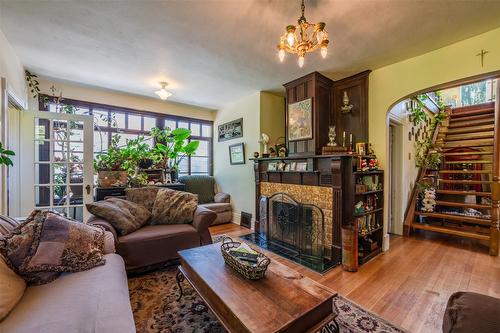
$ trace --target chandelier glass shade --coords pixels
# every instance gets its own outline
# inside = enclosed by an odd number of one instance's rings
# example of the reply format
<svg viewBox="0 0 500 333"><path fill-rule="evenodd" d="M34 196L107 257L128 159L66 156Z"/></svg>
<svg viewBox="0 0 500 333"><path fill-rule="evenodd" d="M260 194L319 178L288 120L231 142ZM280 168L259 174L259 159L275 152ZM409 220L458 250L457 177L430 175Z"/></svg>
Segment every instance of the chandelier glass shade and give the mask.
<svg viewBox="0 0 500 333"><path fill-rule="evenodd" d="M163 100L166 100L173 94L170 92L165 89L168 84L169 83L164 82L160 82L161 88L161 89L154 92Z"/></svg>
<svg viewBox="0 0 500 333"><path fill-rule="evenodd" d="M286 28L285 34L280 37L280 42L278 46L278 55L281 62L284 60L286 53L297 54L299 67L303 67L306 53L313 52L320 49L322 57L326 59L327 53L327 48L329 43L327 31L325 29L325 22L313 23L309 23L304 16L305 7L304 0L302 0L301 5L302 14L298 21L298 25L288 25Z"/></svg>

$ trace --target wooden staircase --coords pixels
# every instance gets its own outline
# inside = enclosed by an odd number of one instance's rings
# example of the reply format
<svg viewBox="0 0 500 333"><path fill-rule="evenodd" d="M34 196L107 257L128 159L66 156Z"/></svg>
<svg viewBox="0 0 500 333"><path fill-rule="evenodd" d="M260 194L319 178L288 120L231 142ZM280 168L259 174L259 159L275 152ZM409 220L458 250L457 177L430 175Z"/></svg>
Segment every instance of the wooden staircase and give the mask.
<svg viewBox="0 0 500 333"><path fill-rule="evenodd" d="M416 206L408 208L405 220L405 234L409 235L412 230L425 230L489 242L490 254L498 257L499 227L500 211L499 207L500 195L499 135L498 131L500 112L497 105L495 111L495 102L478 105L451 109L446 120L436 130L434 137L434 142L443 155L443 161L439 170L421 170L418 179L433 179L436 189L436 205L433 212L427 212L417 209L416 190L412 195L412 200L410 204Z"/></svg>

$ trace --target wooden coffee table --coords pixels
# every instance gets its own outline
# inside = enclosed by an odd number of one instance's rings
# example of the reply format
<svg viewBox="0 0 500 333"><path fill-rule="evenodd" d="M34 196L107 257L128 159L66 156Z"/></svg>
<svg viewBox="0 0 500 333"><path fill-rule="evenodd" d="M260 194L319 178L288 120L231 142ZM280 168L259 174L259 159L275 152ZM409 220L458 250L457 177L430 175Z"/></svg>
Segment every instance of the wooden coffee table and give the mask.
<svg viewBox="0 0 500 333"><path fill-rule="evenodd" d="M226 265L221 254L220 243L179 251L181 262L178 275L178 283L184 276L229 332L257 332L261 333L282 332L317 332L326 324L334 318L333 309L333 298L336 293L273 259L273 255L269 255L271 262L263 279L255 281L248 280Z"/></svg>

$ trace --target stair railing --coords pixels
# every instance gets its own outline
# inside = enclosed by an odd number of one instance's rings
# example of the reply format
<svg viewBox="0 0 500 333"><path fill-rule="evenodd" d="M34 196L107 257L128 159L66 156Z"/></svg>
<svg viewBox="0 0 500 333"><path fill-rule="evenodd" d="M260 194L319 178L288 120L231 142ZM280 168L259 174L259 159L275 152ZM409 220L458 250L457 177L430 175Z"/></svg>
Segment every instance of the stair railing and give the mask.
<svg viewBox="0 0 500 333"><path fill-rule="evenodd" d="M422 166L419 170L416 179L415 185L414 185L405 211L403 227L403 236L409 236L411 232L411 226L415 218L415 214L416 210L418 193L418 182L422 180L425 176L427 172L427 166ZM444 110L445 114L445 118L441 123L437 123L432 137L432 141L433 145L437 145L441 146L443 142L442 138L438 138L440 133L446 134L449 124L449 120L451 112L451 108L447 108ZM428 150L427 154L431 153Z"/></svg>
<svg viewBox="0 0 500 333"><path fill-rule="evenodd" d="M491 195L492 203L491 215L490 238L490 245L489 250L491 256L499 256L500 219L500 79L497 79L495 108L494 135L493 160L492 179L491 185L492 197Z"/></svg>

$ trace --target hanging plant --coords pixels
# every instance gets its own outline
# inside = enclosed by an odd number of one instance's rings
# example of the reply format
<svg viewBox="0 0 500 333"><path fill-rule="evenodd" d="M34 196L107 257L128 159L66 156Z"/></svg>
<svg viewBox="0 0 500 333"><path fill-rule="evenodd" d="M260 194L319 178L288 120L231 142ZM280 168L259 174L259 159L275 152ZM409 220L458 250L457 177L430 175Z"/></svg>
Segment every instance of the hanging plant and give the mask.
<svg viewBox="0 0 500 333"><path fill-rule="evenodd" d="M37 75L33 74L27 70L25 70L25 78L28 85L28 88L30 92L35 100L40 92L38 77Z"/></svg>

